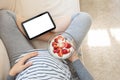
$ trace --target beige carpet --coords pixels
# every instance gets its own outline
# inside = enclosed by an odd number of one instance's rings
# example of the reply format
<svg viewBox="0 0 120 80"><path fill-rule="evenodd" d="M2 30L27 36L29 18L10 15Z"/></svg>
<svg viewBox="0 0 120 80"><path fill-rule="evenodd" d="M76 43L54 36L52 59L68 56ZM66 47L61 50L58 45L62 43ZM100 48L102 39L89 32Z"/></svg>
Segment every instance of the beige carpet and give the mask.
<svg viewBox="0 0 120 80"><path fill-rule="evenodd" d="M83 54L84 60L84 62L86 66L93 76L94 76L95 80L120 80L120 0L81 0L81 11L84 11L89 13L93 18L93 23L89 32L87 36L83 42L83 48L84 56Z"/></svg>

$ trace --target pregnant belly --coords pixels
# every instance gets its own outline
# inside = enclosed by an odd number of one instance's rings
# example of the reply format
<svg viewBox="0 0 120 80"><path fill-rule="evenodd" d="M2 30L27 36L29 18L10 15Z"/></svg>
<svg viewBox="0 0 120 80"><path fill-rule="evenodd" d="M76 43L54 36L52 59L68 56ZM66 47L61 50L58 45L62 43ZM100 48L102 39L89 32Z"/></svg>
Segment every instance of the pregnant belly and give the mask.
<svg viewBox="0 0 120 80"><path fill-rule="evenodd" d="M44 79L49 80L48 78L50 78L50 80L54 79L56 80L58 79L63 80L65 79L68 80L70 79L71 74L67 65L63 63L59 60L51 56L48 51L38 51L38 56L32 58L27 61L31 61L33 62L32 66L29 67L17 75L16 80L35 80L33 79L38 80L36 79L40 80ZM59 75L56 75L57 74ZM55 78L56 76L56 79Z"/></svg>
<svg viewBox="0 0 120 80"><path fill-rule="evenodd" d="M68 27L71 21L71 17L69 16L59 16L61 17L54 18L54 21L56 25L56 29L52 32L58 32L65 31Z"/></svg>

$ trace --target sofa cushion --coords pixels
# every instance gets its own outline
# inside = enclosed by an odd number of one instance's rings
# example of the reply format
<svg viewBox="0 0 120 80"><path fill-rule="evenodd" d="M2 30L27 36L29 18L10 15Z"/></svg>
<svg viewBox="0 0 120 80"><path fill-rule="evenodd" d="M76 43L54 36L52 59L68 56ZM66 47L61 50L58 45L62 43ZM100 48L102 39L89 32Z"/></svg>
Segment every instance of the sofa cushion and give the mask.
<svg viewBox="0 0 120 80"><path fill-rule="evenodd" d="M10 7L10 0L0 0L0 9L9 9Z"/></svg>
<svg viewBox="0 0 120 80"><path fill-rule="evenodd" d="M8 73L10 66L8 57L6 49L4 46L4 43L3 45L1 38L0 41L0 79L3 80L7 80L6 77Z"/></svg>

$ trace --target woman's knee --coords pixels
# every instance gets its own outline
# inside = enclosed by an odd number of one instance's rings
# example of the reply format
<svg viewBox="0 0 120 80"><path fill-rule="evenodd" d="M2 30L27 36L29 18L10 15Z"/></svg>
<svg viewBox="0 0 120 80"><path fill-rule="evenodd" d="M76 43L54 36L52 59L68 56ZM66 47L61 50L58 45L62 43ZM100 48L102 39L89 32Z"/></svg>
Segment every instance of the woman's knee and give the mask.
<svg viewBox="0 0 120 80"><path fill-rule="evenodd" d="M91 27L92 22L92 18L88 13L82 12L80 14L79 12L79 17L86 21L86 23L90 25Z"/></svg>
<svg viewBox="0 0 120 80"><path fill-rule="evenodd" d="M0 28L4 27L8 28L8 25L10 28L10 25L16 24L16 20L15 20L14 16L11 11L5 10L0 10ZM7 25L7 26L6 27L6 25Z"/></svg>
<svg viewBox="0 0 120 80"><path fill-rule="evenodd" d="M90 27L92 23L92 18L89 14L84 12L79 12L81 13L77 13L77 14L73 16L73 19L77 18L79 20L80 24L86 25L85 24L89 26Z"/></svg>
<svg viewBox="0 0 120 80"><path fill-rule="evenodd" d="M15 20L16 20L15 14L12 11L9 11L9 10L0 10L0 16L4 17L4 16L9 16ZM3 15L5 15L3 16Z"/></svg>
<svg viewBox="0 0 120 80"><path fill-rule="evenodd" d="M0 12L0 16L2 14L6 14L7 10L5 10L1 9Z"/></svg>

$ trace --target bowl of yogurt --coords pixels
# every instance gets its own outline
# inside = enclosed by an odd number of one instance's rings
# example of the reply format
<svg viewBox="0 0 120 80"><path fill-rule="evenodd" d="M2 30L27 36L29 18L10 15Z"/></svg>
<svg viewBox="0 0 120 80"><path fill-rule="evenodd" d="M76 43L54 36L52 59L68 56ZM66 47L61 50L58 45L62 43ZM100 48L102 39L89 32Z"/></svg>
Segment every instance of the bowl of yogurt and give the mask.
<svg viewBox="0 0 120 80"><path fill-rule="evenodd" d="M76 49L76 44L72 36L68 33L64 32L59 32L61 33L57 33L52 36L51 37L48 42L48 50L50 54L56 58L61 59L66 59L70 57L74 52Z"/></svg>

